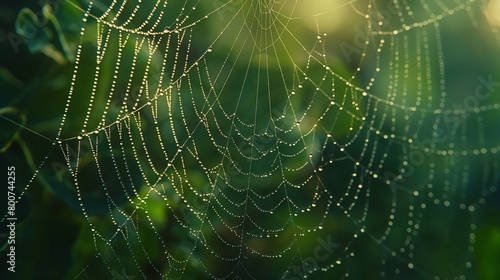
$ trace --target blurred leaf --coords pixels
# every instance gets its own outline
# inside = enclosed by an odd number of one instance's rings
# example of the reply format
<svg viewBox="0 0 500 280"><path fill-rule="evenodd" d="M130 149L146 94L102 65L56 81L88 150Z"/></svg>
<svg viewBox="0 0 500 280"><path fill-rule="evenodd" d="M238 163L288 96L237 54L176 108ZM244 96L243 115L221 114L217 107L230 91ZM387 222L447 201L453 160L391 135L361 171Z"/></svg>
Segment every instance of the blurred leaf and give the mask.
<svg viewBox="0 0 500 280"><path fill-rule="evenodd" d="M497 279L500 274L500 228L496 227L488 227L479 231L476 238L477 242L476 247L477 271L477 279L488 280L492 280Z"/></svg>
<svg viewBox="0 0 500 280"><path fill-rule="evenodd" d="M0 80L1 80L14 86L19 89L24 87L25 86L23 82L19 79L10 71L6 68L2 67L0 67Z"/></svg>
<svg viewBox="0 0 500 280"><path fill-rule="evenodd" d="M42 53L51 58L59 64L64 64L68 61L73 61L74 59L64 35L59 22L53 14L49 5L44 5L42 12L43 18L39 19L35 13L30 8L24 8L19 13L15 25L17 33L26 39L26 43L28 48L31 53Z"/></svg>
<svg viewBox="0 0 500 280"><path fill-rule="evenodd" d="M40 52L50 41L53 35L46 29L40 27L46 25L46 23L40 21L36 15L32 10L28 8L23 8L19 13L15 23L16 31L17 33L27 39L28 50L33 53Z"/></svg>
<svg viewBox="0 0 500 280"><path fill-rule="evenodd" d="M26 121L25 115L18 113L17 109L10 107L0 108L0 117L8 121L12 125L7 125L2 127L0 134L0 153L4 153L8 149L12 143L17 137L21 128L25 125Z"/></svg>
<svg viewBox="0 0 500 280"><path fill-rule="evenodd" d="M78 196L73 183L68 179L63 177L59 177L60 173L55 176L44 176L44 181L46 181L46 184L55 196L59 198L63 201L72 209L77 212L82 212L82 207L80 201L78 200ZM109 212L109 208L107 207L106 198L102 194L98 193L91 193L85 194L84 205L85 211L90 215L103 215ZM65 172L64 169L60 172Z"/></svg>

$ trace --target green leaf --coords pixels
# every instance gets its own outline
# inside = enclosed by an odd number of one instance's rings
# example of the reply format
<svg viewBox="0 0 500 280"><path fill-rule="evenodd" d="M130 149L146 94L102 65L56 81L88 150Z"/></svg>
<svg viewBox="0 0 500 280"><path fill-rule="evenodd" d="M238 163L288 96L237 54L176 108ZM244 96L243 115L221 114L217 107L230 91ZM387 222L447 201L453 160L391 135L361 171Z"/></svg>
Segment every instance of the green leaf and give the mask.
<svg viewBox="0 0 500 280"><path fill-rule="evenodd" d="M23 8L19 13L15 23L16 32L27 40L27 45L30 52L35 53L40 52L51 42L52 36L48 29L44 28L46 21L40 21L36 14L32 10L28 8Z"/></svg>
<svg viewBox="0 0 500 280"><path fill-rule="evenodd" d="M497 265L500 261L500 228L491 226L478 231L476 239L476 245L477 275L477 279L488 280L499 279L500 273L500 267Z"/></svg>
<svg viewBox="0 0 500 280"><path fill-rule="evenodd" d="M26 123L26 118L24 114L20 114L17 109L10 107L0 108L0 118L4 119L8 124L2 126L2 130L0 132L0 153L4 153L17 138L21 129Z"/></svg>
<svg viewBox="0 0 500 280"><path fill-rule="evenodd" d="M27 8L22 9L19 13L15 23L16 32L24 38L28 48L31 53L42 53L51 58L59 64L64 64L68 61L73 61L74 57L71 52L62 30L61 25L57 19L53 14L49 5L45 5L42 10L42 16L41 20L31 9Z"/></svg>

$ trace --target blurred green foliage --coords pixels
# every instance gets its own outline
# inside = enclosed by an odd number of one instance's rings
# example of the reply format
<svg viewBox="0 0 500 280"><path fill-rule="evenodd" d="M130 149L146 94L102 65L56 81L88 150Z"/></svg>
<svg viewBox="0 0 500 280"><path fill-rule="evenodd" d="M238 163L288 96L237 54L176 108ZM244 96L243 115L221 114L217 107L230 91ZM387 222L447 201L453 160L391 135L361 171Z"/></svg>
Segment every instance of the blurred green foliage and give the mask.
<svg viewBox="0 0 500 280"><path fill-rule="evenodd" d="M149 195L142 213L135 208L149 189L145 187L125 189L113 185L105 194L97 185L96 170L91 168L92 153L88 152L82 156L82 192L87 216L83 216L72 178L64 168L65 159L54 149L53 141L56 137L73 72L76 47L81 44L84 50L94 50L96 34L90 32L80 39L82 11L65 2L55 5L37 1L3 4L1 8L0 93L0 158L2 166L15 165L18 171L18 193L27 191L18 206L17 251L18 279L106 279L126 274L140 278L159 279L158 270L181 269L185 264L166 264L162 251L166 250L183 259L193 245L193 239L175 220L184 213L182 200L172 189L171 183L166 180L157 184L171 190L169 205L159 196ZM495 217L500 216L498 192L489 196L475 218L460 211L440 208L429 203L426 213L430 217L421 221L420 237L414 245L423 278L431 278L427 271L450 278L463 272L469 252L465 249L470 240L460 230L474 224L478 227L473 255L475 270L470 276L479 279L499 279L500 225ZM445 32L441 38L447 63L446 73L450 92L472 92L478 75L494 73L494 77L500 77L498 61L484 61L486 57L496 57L491 35L486 35L459 19L443 25ZM279 45L277 60L289 62L281 65L266 57L254 56L246 42L230 40L234 32L226 32L210 64L211 69L223 68L227 52L233 60L251 61L250 65L236 63L233 71L248 79L250 84L269 84L272 88L256 88L255 91L281 92L282 85L265 80L260 75L260 64L266 61L271 76L279 76L284 71L292 77L295 63L288 55L298 51L297 45ZM378 279L382 268L401 266L398 259L384 265L374 264L373 260L390 258L388 253L369 236L363 236L348 252L336 251L332 255L340 258L354 251L358 257L340 265L324 274L337 280L342 276L340 272L348 266L354 279ZM383 232L386 227L376 226L386 223L394 193L387 189L372 191L369 210L373 215L367 223ZM338 208L324 222L338 243L351 244L356 227ZM271 259L263 264L248 264L260 279L278 279L283 273L272 268L298 262L289 256L278 260ZM258 130L265 128L265 117L248 108L236 108L256 97L244 93L238 103L233 99L222 99L223 105L229 111L247 112L241 115L246 122L252 123L256 115L261 117ZM343 166L340 160L340 166L326 170L324 180L335 186L347 185L353 166ZM201 53L212 44L217 27L207 25L196 31L200 39L191 46L195 53ZM304 110L313 98L328 107L329 98L304 94L315 90L310 83L301 88L293 102L294 107ZM342 63L337 49L328 53L336 59L334 72L343 77L347 77L357 69L355 63ZM82 122L87 107L82 105L71 110L72 123L65 135L78 135L78 124ZM202 265L193 258L182 276L186 279L206 279ZM350 117L339 114L337 128L332 136L338 139L349 139ZM100 78L103 84L112 84L113 60L118 54L112 53L103 64L105 68ZM396 248L406 239L406 227L393 227L393 238L383 245ZM311 238L299 241L303 256L312 256L319 241ZM201 169L189 169L191 183L201 189L206 183ZM93 60L81 65L82 79L92 81L95 67ZM198 255L217 271L227 271L224 263L216 261L205 252ZM280 173L255 182L262 190L281 181ZM307 131L321 117L322 107L307 113L313 120L300 125ZM190 115L174 116L179 126L195 124L196 117L192 111ZM208 102L201 96L202 87L192 87L193 103L201 107ZM106 166L112 166L112 152L103 147L99 152ZM220 162L221 155L211 150L203 150L199 153L215 162ZM126 237L114 239L116 222L129 230ZM230 81L224 85L228 92L240 92L241 81ZM338 97L336 101L352 111L352 101L348 94ZM310 137L303 140L319 151L324 139ZM139 56L137 69L145 69L150 54L145 51ZM318 77L324 74L324 69L317 64L308 69L309 76ZM292 158L282 165L292 168L307 160L303 158ZM276 94L270 102L280 109L285 102L283 96ZM470 187L481 180L481 171L471 172ZM291 142L303 135L295 131L280 137ZM107 94L98 94L102 99L96 101L96 111L103 110ZM486 131L498 124L494 116L484 122ZM398 168L397 148L387 161ZM35 171L41 172L27 190L23 189ZM298 218L297 224L311 226L319 222ZM290 192L293 198L310 197L312 193ZM267 243L255 239L255 245L272 252ZM426 158L442 168L449 163L433 158ZM410 199L398 193L397 201L406 206ZM163 26L174 26L173 17L166 15ZM130 26L138 26L147 15L142 13ZM87 105L87 96L81 95L73 102ZM168 11L172 16L181 11L181 4ZM263 220L264 226L271 227L280 221ZM2 260L4 264L7 244L2 240ZM330 155L338 151L329 146L322 155ZM290 179L300 181L306 174L293 174ZM102 238L95 238L90 223L95 226ZM400 277L410 280L411 272L401 271ZM346 92L350 87L336 85L337 92ZM292 34L284 34L283 41L294 41ZM383 184L375 180L369 182L373 189ZM154 126L144 125L143 130L154 133ZM235 199L242 195L228 191L227 196ZM126 271L109 271L111 267L125 267ZM362 84L365 77L361 76L351 84ZM478 39L483 41L480 50L473 45ZM477 50L464 58L461 51ZM158 72L161 67L154 61L151 68ZM128 65L132 56L124 56L123 64ZM213 232L205 237L210 240L218 240ZM315 272L311 278L320 279L325 276ZM261 108L272 109L267 107L268 100L263 99ZM498 104L500 100L496 94L490 102ZM395 222L405 222L407 218L397 216ZM277 246L286 246L285 241L275 240ZM464 98L458 94L451 97L460 102ZM96 127L101 119L95 118L90 122ZM134 178L139 176L139 169L131 171ZM109 239L116 243L111 247L104 243ZM284 209L277 217L288 218ZM480 200L475 193L468 202ZM246 178L234 177L235 182L243 182ZM348 29L342 36L348 39L351 34ZM80 91L90 91L91 82ZM137 180L134 185L145 186L145 182ZM131 253L135 258L117 258ZM133 46L129 44L125 52L133 52ZM116 118L119 113L115 110L109 117ZM249 68L259 74L247 75ZM471 132L469 143L477 140ZM320 124L328 126L328 116ZM160 155L152 161L164 162ZM1 270L2 279L10 274ZM375 92L384 92L385 88L375 88ZM294 26L307 34L305 27ZM121 90L126 86L124 82L117 85ZM415 85L408 84L410 95ZM135 83L145 77L133 77ZM76 150L76 142L67 141ZM418 169L412 178L421 176ZM87 2L77 3L83 8ZM464 40L465 35L475 39ZM155 178L152 171L146 175ZM173 136L166 130L167 138ZM218 249L225 250L222 243Z"/></svg>

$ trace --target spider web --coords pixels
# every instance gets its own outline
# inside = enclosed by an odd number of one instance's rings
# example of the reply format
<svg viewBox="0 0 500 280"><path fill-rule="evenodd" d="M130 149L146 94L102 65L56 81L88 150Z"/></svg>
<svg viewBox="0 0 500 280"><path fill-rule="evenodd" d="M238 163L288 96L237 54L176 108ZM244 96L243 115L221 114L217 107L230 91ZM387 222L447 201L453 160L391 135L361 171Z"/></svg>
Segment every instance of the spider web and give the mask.
<svg viewBox="0 0 500 280"><path fill-rule="evenodd" d="M485 26L482 8L488 2L462 1L265 1L92 1L83 9L83 22L74 71L55 146L60 161L68 168L59 178L66 183L88 224L88 241L94 245L93 257L76 272L74 278L92 278L104 273L116 278L117 271L141 278L176 278L293 279L333 277L374 278L472 278L477 211L497 189L499 135L491 132L500 106L493 92L497 84L488 72L470 77L469 86L460 87L447 65L445 33L458 24ZM428 258L446 258L446 264L428 262ZM492 38L499 35L488 26ZM453 244L446 243L450 235L454 235ZM435 249L432 244L449 244Z"/></svg>

